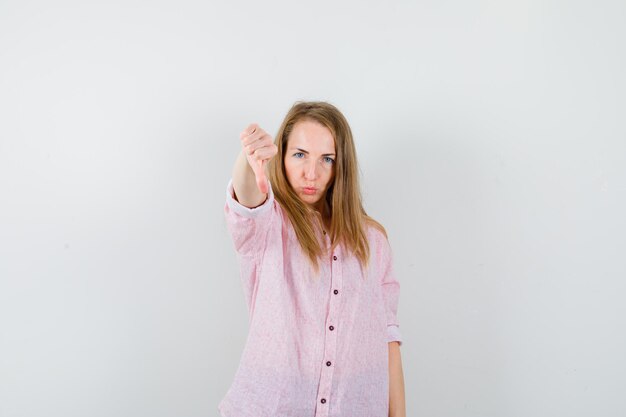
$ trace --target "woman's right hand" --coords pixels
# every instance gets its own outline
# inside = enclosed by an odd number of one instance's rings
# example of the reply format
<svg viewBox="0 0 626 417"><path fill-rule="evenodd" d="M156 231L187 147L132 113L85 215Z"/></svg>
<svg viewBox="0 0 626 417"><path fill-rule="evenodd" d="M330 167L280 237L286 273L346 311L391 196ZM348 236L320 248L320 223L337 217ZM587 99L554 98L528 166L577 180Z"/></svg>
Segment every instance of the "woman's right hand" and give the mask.
<svg viewBox="0 0 626 417"><path fill-rule="evenodd" d="M241 132L240 136L242 147L247 159L248 163L252 169L256 178L256 183L259 190L265 195L268 191L268 184L265 169L267 163L273 156L277 154L278 148L273 142L272 137L257 125L254 123L249 125L246 129Z"/></svg>

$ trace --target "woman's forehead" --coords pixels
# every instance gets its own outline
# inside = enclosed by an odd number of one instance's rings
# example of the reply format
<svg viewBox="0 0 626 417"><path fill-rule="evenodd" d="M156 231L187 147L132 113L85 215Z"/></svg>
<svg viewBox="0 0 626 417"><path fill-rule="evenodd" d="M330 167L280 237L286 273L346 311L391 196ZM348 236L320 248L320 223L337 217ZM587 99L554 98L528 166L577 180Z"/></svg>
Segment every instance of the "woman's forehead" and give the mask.
<svg viewBox="0 0 626 417"><path fill-rule="evenodd" d="M309 120L302 120L295 124L288 138L288 147L293 148L300 148L309 151L318 151L321 153L334 153L335 147L335 141L331 132L328 128L317 122Z"/></svg>

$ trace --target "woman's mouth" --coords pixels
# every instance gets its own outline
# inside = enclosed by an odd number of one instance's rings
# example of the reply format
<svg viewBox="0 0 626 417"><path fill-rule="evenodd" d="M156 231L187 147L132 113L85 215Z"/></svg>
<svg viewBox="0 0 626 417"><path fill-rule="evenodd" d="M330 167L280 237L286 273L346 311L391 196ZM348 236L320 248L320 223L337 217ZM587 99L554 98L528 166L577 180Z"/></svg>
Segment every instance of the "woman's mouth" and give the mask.
<svg viewBox="0 0 626 417"><path fill-rule="evenodd" d="M313 187L303 187L302 189L304 194L311 195L315 194L317 191L317 189Z"/></svg>

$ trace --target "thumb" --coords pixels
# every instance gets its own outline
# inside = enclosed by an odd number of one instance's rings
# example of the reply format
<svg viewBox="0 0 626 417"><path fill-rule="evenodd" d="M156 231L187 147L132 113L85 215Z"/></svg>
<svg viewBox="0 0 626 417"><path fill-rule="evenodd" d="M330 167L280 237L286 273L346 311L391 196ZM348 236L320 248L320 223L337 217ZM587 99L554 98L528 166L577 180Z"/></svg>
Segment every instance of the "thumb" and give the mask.
<svg viewBox="0 0 626 417"><path fill-rule="evenodd" d="M268 193L268 187L269 189L267 178L265 172L265 167L268 160L263 160L258 162L254 171L255 173L257 186L260 191L264 194Z"/></svg>

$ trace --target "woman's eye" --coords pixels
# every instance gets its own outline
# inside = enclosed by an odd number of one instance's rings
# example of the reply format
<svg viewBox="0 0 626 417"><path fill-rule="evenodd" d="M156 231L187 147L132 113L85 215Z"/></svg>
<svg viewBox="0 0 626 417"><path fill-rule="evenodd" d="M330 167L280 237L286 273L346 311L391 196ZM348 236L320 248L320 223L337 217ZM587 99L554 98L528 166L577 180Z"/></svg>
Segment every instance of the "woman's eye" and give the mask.
<svg viewBox="0 0 626 417"><path fill-rule="evenodd" d="M333 159L330 157L326 157L325 156L324 161L330 164L334 163L334 159Z"/></svg>
<svg viewBox="0 0 626 417"><path fill-rule="evenodd" d="M293 155L297 158L300 158L304 156L305 155L301 152L297 152Z"/></svg>

